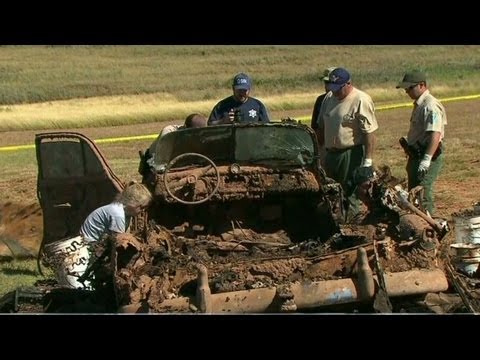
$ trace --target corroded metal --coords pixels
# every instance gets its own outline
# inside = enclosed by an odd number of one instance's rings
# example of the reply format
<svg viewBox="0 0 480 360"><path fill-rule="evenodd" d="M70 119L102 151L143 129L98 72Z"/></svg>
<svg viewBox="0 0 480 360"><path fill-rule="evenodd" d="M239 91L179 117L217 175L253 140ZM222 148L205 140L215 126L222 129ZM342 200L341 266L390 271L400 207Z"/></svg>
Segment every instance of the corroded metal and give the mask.
<svg viewBox="0 0 480 360"><path fill-rule="evenodd" d="M308 283L293 283L290 288L295 300L295 304L299 310L325 306L351 303L365 300L364 294L360 295L357 279L344 279L323 281ZM259 313L272 311L277 292L275 287L216 294L211 294L211 313ZM396 273L386 273L385 277L388 294L393 297L444 291L448 290L448 283L444 273L439 269L432 270L414 270ZM186 297L169 299L159 304L159 308L167 311L190 312L191 299ZM131 310L138 311L138 307L123 307L121 311ZM372 299L373 294L367 296ZM378 281L375 275L373 280Z"/></svg>

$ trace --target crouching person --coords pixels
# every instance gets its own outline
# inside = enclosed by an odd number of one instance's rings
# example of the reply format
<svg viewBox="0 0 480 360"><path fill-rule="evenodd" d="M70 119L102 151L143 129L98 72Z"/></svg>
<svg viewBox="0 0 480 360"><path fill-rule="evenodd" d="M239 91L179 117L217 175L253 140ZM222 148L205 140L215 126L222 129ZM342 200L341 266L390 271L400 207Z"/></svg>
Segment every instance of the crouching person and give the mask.
<svg viewBox="0 0 480 360"><path fill-rule="evenodd" d="M53 267L57 281L62 286L67 288L91 290L90 275L95 272L94 265L95 261L106 253L107 245L100 241L109 235L114 236L127 232L132 218L148 207L152 200L152 194L144 185L134 182L128 185L122 192L118 194L112 202L96 209L88 215L81 227L79 236L55 242L45 246L46 263ZM90 255L94 253L95 257Z"/></svg>
<svg viewBox="0 0 480 360"><path fill-rule="evenodd" d="M80 232L86 241L99 241L105 235L114 235L125 232L128 230L132 217L138 215L142 210L146 209L152 200L152 194L144 185L133 182L123 192L117 195L113 202L98 208L89 214L81 227Z"/></svg>

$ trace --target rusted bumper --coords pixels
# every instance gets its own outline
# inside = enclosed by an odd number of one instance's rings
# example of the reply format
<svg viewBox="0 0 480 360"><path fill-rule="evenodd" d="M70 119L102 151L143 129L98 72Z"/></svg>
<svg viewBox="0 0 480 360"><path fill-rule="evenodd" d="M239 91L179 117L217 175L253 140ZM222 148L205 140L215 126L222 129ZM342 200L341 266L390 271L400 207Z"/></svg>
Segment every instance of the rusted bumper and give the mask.
<svg viewBox="0 0 480 360"><path fill-rule="evenodd" d="M200 266L197 282L197 292L195 297L182 297L166 300L156 306L156 310L163 312L187 312L191 311L209 313L250 313L281 312L315 308L326 306L373 300L378 287L378 281L377 276L373 275L369 267L358 261L356 278L320 281L308 283L290 283L286 291L284 286L211 294L208 286L207 275L205 267ZM386 291L390 297L394 297L446 291L448 287L448 281L443 271L439 269L423 270L416 269L408 271L392 273L385 273ZM143 312L139 303L120 307L119 312ZM359 260L367 255L362 252L363 248L359 253Z"/></svg>

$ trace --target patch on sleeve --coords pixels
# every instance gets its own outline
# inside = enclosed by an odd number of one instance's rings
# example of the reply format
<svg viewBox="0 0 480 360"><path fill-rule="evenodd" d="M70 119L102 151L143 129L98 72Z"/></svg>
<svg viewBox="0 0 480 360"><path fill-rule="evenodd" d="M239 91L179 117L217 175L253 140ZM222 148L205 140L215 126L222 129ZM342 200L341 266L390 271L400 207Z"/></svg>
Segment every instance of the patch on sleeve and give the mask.
<svg viewBox="0 0 480 360"><path fill-rule="evenodd" d="M440 120L438 119L440 118L437 112L434 112L432 111L429 116L427 120L427 122L433 125L437 125Z"/></svg>

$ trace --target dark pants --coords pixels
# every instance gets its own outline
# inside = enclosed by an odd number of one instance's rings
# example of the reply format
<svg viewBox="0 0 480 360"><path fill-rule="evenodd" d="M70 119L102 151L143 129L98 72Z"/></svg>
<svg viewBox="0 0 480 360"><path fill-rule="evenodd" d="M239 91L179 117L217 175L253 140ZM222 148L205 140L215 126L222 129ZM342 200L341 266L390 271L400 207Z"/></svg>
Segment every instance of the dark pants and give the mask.
<svg viewBox="0 0 480 360"><path fill-rule="evenodd" d="M421 158L415 157L409 157L408 159L406 168L408 176L408 190L420 185L424 187L424 192L422 200L422 205L425 210L427 210L432 216L435 209L434 202L434 196L433 191L434 183L438 176L443 166L444 160L444 155L443 151L436 159L432 161L430 166L424 178L420 179L418 176L418 167L421 161Z"/></svg>
<svg viewBox="0 0 480 360"><path fill-rule="evenodd" d="M358 145L347 149L338 151L327 150L325 161L325 169L327 176L337 181L342 187L348 200L347 217L347 221L351 220L359 213L360 207L360 202L355 191L357 186L352 186L348 181L352 179L353 171L360 166L364 155L364 150L362 145Z"/></svg>

